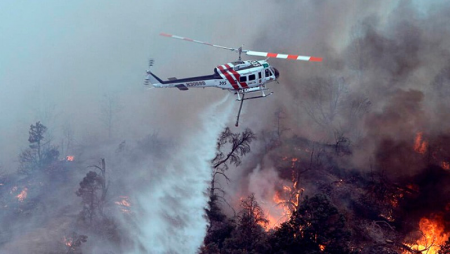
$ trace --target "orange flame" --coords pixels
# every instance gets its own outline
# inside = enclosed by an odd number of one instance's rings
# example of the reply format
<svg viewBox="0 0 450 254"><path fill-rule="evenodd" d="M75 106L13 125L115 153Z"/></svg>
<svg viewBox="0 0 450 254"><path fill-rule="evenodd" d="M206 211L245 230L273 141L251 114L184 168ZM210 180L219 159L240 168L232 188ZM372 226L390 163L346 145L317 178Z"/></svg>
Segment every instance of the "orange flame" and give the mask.
<svg viewBox="0 0 450 254"><path fill-rule="evenodd" d="M441 245L445 244L445 243L449 236L449 234L444 232L444 226L442 222L442 218L440 216L436 216L431 219L425 217L420 219L419 226L423 234L421 238L417 240L416 244L410 245L406 244L413 250L419 251L417 253L430 254L438 254ZM410 252L405 251L404 254L408 253Z"/></svg>
<svg viewBox="0 0 450 254"><path fill-rule="evenodd" d="M130 207L130 203L129 202L125 200L120 200L122 201L116 201L115 204L123 206Z"/></svg>
<svg viewBox="0 0 450 254"><path fill-rule="evenodd" d="M416 135L414 146L414 150L418 153L423 154L427 151L428 143L428 142L423 139L423 132L418 132Z"/></svg>
<svg viewBox="0 0 450 254"><path fill-rule="evenodd" d="M319 244L319 247L322 252L324 251L326 246L324 245Z"/></svg>
<svg viewBox="0 0 450 254"><path fill-rule="evenodd" d="M122 200L114 202L115 204L119 206L120 210L124 213L131 213L130 209L131 205L131 203L127 200L129 199L128 196L120 196L119 198Z"/></svg>
<svg viewBox="0 0 450 254"><path fill-rule="evenodd" d="M20 202L22 202L26 199L27 195L28 188L27 190L26 186L16 197Z"/></svg>
<svg viewBox="0 0 450 254"><path fill-rule="evenodd" d="M442 162L441 165L442 168L446 170L450 170L450 162Z"/></svg>
<svg viewBox="0 0 450 254"><path fill-rule="evenodd" d="M282 189L275 192L270 203L271 204L261 204L261 208L262 207L266 216L266 218L269 222L264 226L267 231L276 227L287 221L290 217L292 213L292 209L298 206L299 201L300 193L293 188L286 185L284 185Z"/></svg>
<svg viewBox="0 0 450 254"><path fill-rule="evenodd" d="M301 161L299 157L283 156L281 160L285 161L288 166L289 164L292 171L291 183L286 182L277 185L282 187L269 194L269 197L272 196L272 199L267 199L260 204L264 212L265 216L268 221L267 225L263 225L266 230L268 231L280 225L288 220L292 214L293 210L298 206L301 194L305 190L298 186L298 178L296 169Z"/></svg>
<svg viewBox="0 0 450 254"><path fill-rule="evenodd" d="M72 155L68 155L70 156L66 156L66 161L74 161L74 156Z"/></svg>
<svg viewBox="0 0 450 254"><path fill-rule="evenodd" d="M73 243L72 244L72 239L68 239L65 237L63 237L64 244L69 247L71 247Z"/></svg>

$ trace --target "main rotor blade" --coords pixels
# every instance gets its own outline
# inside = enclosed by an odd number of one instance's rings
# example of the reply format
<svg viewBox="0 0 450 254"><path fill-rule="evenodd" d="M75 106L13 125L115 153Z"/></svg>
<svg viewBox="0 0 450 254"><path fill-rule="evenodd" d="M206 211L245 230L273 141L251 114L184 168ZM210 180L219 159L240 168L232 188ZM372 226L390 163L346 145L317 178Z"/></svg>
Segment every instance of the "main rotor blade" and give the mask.
<svg viewBox="0 0 450 254"><path fill-rule="evenodd" d="M226 47L209 43L196 40L191 39L189 38L173 35L165 33L160 33L161 36L169 37L173 38L187 41L197 43L206 45L210 46L224 49L238 52L238 49L234 48Z"/></svg>
<svg viewBox="0 0 450 254"><path fill-rule="evenodd" d="M318 57L308 56L294 55L286 54L282 54L263 52L253 51L247 50L243 50L244 53L248 55L265 57L274 58L286 59L295 60L308 61L321 62L322 60L322 58Z"/></svg>

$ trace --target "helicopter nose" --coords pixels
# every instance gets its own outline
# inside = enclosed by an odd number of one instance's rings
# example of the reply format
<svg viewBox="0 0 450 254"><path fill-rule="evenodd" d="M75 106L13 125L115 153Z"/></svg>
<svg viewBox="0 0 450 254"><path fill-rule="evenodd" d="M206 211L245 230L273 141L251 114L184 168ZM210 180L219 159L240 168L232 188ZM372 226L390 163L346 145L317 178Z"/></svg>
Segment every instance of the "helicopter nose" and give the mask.
<svg viewBox="0 0 450 254"><path fill-rule="evenodd" d="M280 75L278 70L275 68L274 67L275 74L275 78L278 79L279 75Z"/></svg>

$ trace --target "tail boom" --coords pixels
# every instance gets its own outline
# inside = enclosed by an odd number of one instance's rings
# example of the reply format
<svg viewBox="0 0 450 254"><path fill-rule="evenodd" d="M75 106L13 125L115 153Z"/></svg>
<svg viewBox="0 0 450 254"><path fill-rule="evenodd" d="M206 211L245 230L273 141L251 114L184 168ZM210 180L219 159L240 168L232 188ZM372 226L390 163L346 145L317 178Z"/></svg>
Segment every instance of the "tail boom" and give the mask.
<svg viewBox="0 0 450 254"><path fill-rule="evenodd" d="M167 81L162 80L150 71L147 71L146 85L148 82L157 88L177 88L181 90L188 90L189 88L216 87L219 82L223 79L215 75L201 76L188 78L178 79L170 79Z"/></svg>

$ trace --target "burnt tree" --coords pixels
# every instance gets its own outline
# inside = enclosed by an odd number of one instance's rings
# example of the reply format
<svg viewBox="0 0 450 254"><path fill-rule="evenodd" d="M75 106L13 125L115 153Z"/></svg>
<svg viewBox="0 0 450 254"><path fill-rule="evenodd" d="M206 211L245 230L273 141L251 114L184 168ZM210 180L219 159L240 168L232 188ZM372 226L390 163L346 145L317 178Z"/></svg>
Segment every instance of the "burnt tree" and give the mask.
<svg viewBox="0 0 450 254"><path fill-rule="evenodd" d="M234 133L227 127L220 135L217 142L216 151L217 149L215 158L211 161L213 168L213 173L211 183L210 193L210 197L214 196L215 186L215 180L217 175L221 175L228 179L224 172L228 169L229 165L239 166L241 162L241 157L245 155L251 151L250 144L256 137L254 133L248 128L244 132L240 133ZM230 149L228 153L224 153L221 149L230 145Z"/></svg>
<svg viewBox="0 0 450 254"><path fill-rule="evenodd" d="M206 214L210 223L208 229L208 233L204 241L205 245L201 251L201 253L216 253L216 250L221 248L224 240L230 236L235 227L234 222L226 217L222 212L218 204L219 197L222 201L227 202L223 197L215 193L216 190L224 191L215 186L216 180L216 176L221 175L226 178L227 182L229 180L225 173L229 166L230 165L238 166L241 162L241 157L250 152L250 143L256 138L254 133L250 129L246 129L243 133L234 133L227 127L220 135L217 141L216 152L216 156L211 162L213 170L210 191L210 197L206 211ZM226 154L223 150L228 148L230 149Z"/></svg>
<svg viewBox="0 0 450 254"><path fill-rule="evenodd" d="M51 145L50 142L45 139L45 134L48 128L42 124L38 121L35 125L31 125L29 131L29 136L28 140L29 144L29 148L23 151L19 156L19 173L29 175L37 171L42 170L46 168L51 164L57 160L59 156L59 152L57 148Z"/></svg>
<svg viewBox="0 0 450 254"><path fill-rule="evenodd" d="M93 171L89 171L80 183L80 188L77 190L76 195L82 198L82 202L83 208L79 215L79 219L84 222L91 226L95 220L99 220L104 217L103 210L105 203L106 195L108 188L106 184L106 168L105 159L101 159L101 167L95 165L91 166L100 170L100 175Z"/></svg>

